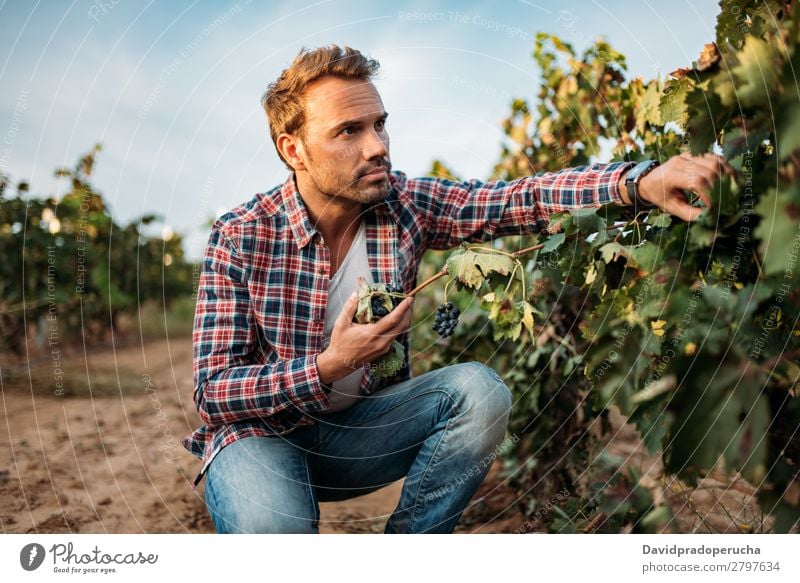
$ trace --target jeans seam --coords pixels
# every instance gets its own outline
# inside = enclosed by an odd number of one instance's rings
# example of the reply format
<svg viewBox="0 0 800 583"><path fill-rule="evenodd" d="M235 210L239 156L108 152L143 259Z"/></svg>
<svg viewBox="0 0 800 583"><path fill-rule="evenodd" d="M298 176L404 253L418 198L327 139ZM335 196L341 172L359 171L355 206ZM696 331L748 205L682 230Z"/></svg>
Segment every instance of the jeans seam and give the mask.
<svg viewBox="0 0 800 583"><path fill-rule="evenodd" d="M319 513L318 506L312 483L310 472L310 463L308 457L309 452L307 449L304 454L307 488L308 486L309 493L311 500L312 510L314 514L314 519L312 523L312 527L319 528Z"/></svg>
<svg viewBox="0 0 800 583"><path fill-rule="evenodd" d="M451 422L455 418L450 418L446 422L442 437L437 444L420 481L420 485L415 498L412 514L409 520L409 530L411 530L419 512L421 505L419 502L421 492L425 489L427 481L429 477L431 467L436 463L438 463L440 448L449 434L448 432L451 427Z"/></svg>
<svg viewBox="0 0 800 583"><path fill-rule="evenodd" d="M206 481L206 486L204 492L204 496L207 508L215 526L215 530L219 533L219 528L214 520L210 510L208 510L210 502L212 508L218 509L218 505L216 497L214 488L213 487L209 489L209 482L208 475ZM224 520L220 513L216 509L215 511L220 521L224 522Z"/></svg>

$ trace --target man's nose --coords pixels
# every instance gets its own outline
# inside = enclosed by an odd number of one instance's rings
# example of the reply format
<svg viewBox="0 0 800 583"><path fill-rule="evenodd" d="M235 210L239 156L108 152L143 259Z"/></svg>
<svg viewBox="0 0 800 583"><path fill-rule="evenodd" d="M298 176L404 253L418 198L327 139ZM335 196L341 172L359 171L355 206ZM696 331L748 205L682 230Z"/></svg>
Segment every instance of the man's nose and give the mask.
<svg viewBox="0 0 800 583"><path fill-rule="evenodd" d="M373 131L368 132L362 145L362 155L367 160L386 157L388 154L387 142L382 137L379 133L373 130Z"/></svg>

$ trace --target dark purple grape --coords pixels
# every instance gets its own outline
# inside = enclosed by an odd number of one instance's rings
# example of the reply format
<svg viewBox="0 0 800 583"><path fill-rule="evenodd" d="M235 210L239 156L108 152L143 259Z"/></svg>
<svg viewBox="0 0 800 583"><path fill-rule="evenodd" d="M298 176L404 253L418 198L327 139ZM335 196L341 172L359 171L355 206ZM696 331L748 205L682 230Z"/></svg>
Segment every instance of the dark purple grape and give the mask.
<svg viewBox="0 0 800 583"><path fill-rule="evenodd" d="M460 314L460 310L450 302L446 302L441 304L437 307L434 319L433 329L440 337L445 338L451 335L458 323L458 318Z"/></svg>

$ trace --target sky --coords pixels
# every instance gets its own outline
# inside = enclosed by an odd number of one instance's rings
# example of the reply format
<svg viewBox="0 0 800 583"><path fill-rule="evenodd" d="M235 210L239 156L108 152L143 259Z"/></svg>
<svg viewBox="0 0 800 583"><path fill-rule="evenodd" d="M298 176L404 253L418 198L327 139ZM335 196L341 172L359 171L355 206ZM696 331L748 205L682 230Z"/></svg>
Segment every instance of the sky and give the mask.
<svg viewBox="0 0 800 583"><path fill-rule="evenodd" d="M704 44L713 40L718 4L713 0L655 2L651 0L454 2L409 2L325 0L206 2L103 0L65 2L0 0L0 172L31 183L31 196L60 195L69 187L52 175L57 166L71 166L96 143L102 144L92 182L108 201L117 224L126 224L154 212L162 219L150 229L169 228L184 235L186 252L191 259L201 258L208 235L207 220L285 181L288 173L276 155L260 100L267 86L289 64L300 48L334 44L350 45L382 63L377 86L387 110L393 169L415 176L427 174L434 159L441 159L461 177L486 179L498 159L502 134L500 126L514 97L533 99L540 81L531 55L536 32L553 33L580 50L602 36L627 57L630 75L651 79L693 62Z"/></svg>

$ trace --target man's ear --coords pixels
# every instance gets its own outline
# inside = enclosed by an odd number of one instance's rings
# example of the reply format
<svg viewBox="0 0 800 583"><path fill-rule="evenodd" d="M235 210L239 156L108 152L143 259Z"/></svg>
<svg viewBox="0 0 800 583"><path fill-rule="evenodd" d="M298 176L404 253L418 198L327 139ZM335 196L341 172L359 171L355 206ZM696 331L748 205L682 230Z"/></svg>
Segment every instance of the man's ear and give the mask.
<svg viewBox="0 0 800 583"><path fill-rule="evenodd" d="M278 150L284 159L295 171L306 170L306 167L303 161L305 154L303 147L299 139L295 136L285 133L281 133L277 139L276 145Z"/></svg>

